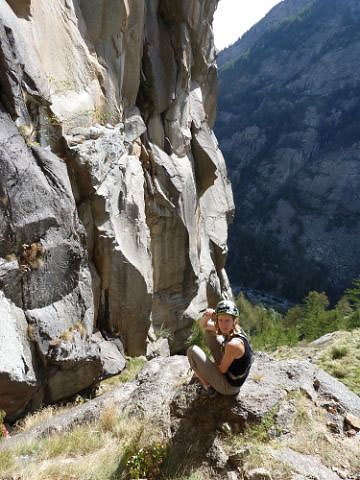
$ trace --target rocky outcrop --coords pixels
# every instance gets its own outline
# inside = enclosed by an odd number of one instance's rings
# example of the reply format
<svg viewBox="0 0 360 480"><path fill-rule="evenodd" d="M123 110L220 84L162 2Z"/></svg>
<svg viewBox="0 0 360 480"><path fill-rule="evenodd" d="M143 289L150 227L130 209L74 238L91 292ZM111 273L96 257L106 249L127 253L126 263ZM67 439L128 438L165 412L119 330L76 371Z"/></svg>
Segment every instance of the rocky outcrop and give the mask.
<svg viewBox="0 0 360 480"><path fill-rule="evenodd" d="M18 2L10 0L0 4L0 307L5 319L0 331L0 382L0 405L12 419L43 402L59 400L86 388L102 376L115 373L124 367L124 354L136 355L146 353L149 330L169 329L174 337L173 351L182 349L192 323L202 308L232 294L224 267L227 251L227 226L233 212L233 198L223 158L212 130L215 114L216 73L211 21L218 1L148 1L29 0Z"/></svg>
<svg viewBox="0 0 360 480"><path fill-rule="evenodd" d="M151 420L160 430L169 443L169 462L186 472L202 469L207 471L201 478L231 478L262 479L281 478L285 474L291 479L309 478L324 479L356 478L356 468L339 464L344 460L329 457L331 451L346 448L349 430L344 418L350 417L360 419L360 399L343 385L306 361L276 361L265 354L257 354L250 375L237 397L218 396L212 399L204 399L199 394L200 385L192 382L186 356L173 356L169 358L156 358L146 364L137 379L55 417L25 433L14 435L1 444L2 449L9 449L26 441L38 439L52 433L66 431L78 424L99 419L108 406L114 408L120 413ZM358 426L351 440L353 452L357 451L360 439ZM317 434L318 448L316 456L309 453L310 445ZM339 431L333 431L332 424L334 413L341 427ZM263 447L256 437L256 432L263 432ZM322 452L320 446L323 441L327 448ZM359 466L358 460L354 459L353 465ZM254 452L256 460L249 460ZM305 431L300 425L305 422Z"/></svg>
<svg viewBox="0 0 360 480"><path fill-rule="evenodd" d="M326 291L334 302L359 274L359 197L357 193L360 173L358 144L359 114L357 106L359 97L358 64L359 42L358 27L360 12L358 1L350 0L341 2L320 0L286 0L275 7L264 20L259 23L224 53L228 63L223 64L219 75L220 81L219 110L216 131L228 163L230 175L234 188L237 213L230 234L229 270L232 283L277 294L298 302L311 290Z"/></svg>

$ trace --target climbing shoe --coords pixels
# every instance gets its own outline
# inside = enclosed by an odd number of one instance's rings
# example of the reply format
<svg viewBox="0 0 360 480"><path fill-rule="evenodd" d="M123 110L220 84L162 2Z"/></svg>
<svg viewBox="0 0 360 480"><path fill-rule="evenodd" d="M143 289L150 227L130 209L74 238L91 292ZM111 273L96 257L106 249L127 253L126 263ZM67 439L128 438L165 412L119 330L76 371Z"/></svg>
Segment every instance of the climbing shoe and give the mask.
<svg viewBox="0 0 360 480"><path fill-rule="evenodd" d="M212 387L210 385L208 388L202 387L201 391L199 393L200 397L205 398L213 398L217 395L217 391Z"/></svg>

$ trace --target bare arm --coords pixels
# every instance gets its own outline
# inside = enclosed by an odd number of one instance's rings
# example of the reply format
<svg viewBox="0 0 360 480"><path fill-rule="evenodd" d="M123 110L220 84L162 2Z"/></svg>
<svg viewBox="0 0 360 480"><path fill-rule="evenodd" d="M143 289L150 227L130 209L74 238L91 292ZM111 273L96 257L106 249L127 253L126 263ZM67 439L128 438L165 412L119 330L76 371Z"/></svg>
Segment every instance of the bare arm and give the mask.
<svg viewBox="0 0 360 480"><path fill-rule="evenodd" d="M218 368L221 373L226 373L231 364L235 359L243 357L245 353L245 347L243 341L239 339L234 339L226 344L225 351L220 364Z"/></svg>
<svg viewBox="0 0 360 480"><path fill-rule="evenodd" d="M204 330L212 331L214 332L216 331L215 324L215 310L210 308L208 308L203 315L199 323L200 327Z"/></svg>

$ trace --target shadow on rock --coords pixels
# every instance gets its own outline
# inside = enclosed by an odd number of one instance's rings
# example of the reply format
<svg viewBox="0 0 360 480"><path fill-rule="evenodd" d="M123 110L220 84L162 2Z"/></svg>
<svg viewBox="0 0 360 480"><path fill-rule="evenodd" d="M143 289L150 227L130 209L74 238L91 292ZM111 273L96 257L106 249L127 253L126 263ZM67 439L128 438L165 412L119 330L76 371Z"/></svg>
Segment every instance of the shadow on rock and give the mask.
<svg viewBox="0 0 360 480"><path fill-rule="evenodd" d="M185 475L196 469L205 463L218 467L214 443L225 422L237 422L237 431L243 431L246 421L240 417L235 418L232 412L237 400L236 396L228 396L218 395L213 398L203 398L199 395L201 387L198 383L184 386L175 397L170 407L172 439L169 455L165 467L166 474L170 476L179 474Z"/></svg>

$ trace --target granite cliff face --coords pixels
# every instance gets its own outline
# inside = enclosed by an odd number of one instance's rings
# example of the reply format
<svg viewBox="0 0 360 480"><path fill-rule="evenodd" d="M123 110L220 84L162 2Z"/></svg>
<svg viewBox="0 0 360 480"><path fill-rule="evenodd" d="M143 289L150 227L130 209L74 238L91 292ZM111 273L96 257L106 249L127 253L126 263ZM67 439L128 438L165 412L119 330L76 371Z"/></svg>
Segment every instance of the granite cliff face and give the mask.
<svg viewBox="0 0 360 480"><path fill-rule="evenodd" d="M182 348L192 322L202 308L232 294L224 268L227 250L227 226L235 208L223 158L212 130L215 115L216 71L211 23L217 0L123 0L119 1L65 0L9 0L0 4L0 313L0 405L11 418L43 402L56 401L89 386L100 376L122 370L125 354L145 354L148 339L163 327L175 333L174 351Z"/></svg>
<svg viewBox="0 0 360 480"><path fill-rule="evenodd" d="M220 56L219 112L215 131L226 156L234 191L236 214L230 234L228 271L232 282L278 294L293 300L300 300L311 290L325 291L335 300L360 272L360 200L358 189L360 178L360 161L359 150L360 128L359 103L360 3L354 0L335 1L315 0L285 0L271 11L269 15Z"/></svg>

